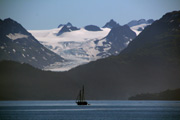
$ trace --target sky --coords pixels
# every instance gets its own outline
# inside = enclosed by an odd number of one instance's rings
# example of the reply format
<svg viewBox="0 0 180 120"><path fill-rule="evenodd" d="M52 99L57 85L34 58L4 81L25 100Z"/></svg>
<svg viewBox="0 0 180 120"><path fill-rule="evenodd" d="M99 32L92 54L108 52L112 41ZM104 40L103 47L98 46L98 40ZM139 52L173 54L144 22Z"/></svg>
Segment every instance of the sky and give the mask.
<svg viewBox="0 0 180 120"><path fill-rule="evenodd" d="M177 10L180 10L180 0L0 0L0 19L10 18L18 22L24 27L29 30L34 30L49 29L56 28L60 24L64 24L70 21L74 26L81 27L92 24L101 27L111 19L113 19L121 25L124 25L132 20L147 19L154 19L156 20L162 17L165 13Z"/></svg>

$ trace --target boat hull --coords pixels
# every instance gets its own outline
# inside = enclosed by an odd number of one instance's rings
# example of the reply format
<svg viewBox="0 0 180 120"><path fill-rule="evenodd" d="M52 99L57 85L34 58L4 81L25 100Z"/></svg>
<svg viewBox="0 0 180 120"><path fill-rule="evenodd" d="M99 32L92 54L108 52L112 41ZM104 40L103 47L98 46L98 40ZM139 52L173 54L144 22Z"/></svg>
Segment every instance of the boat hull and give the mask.
<svg viewBox="0 0 180 120"><path fill-rule="evenodd" d="M83 102L76 102L78 106L79 105L87 105L89 104L85 101Z"/></svg>

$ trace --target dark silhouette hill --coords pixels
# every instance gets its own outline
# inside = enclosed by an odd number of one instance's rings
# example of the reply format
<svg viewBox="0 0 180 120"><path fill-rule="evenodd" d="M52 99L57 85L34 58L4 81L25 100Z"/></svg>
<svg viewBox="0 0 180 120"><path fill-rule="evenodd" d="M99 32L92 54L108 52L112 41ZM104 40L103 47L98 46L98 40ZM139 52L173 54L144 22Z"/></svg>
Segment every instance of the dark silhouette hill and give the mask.
<svg viewBox="0 0 180 120"><path fill-rule="evenodd" d="M39 100L68 99L72 99L76 98L76 90L77 86L72 82L74 81L68 81L71 80L68 75L60 73L45 71L40 70L33 67L28 64L23 64L12 61L1 61L0 64L0 74L1 78L0 83L0 100Z"/></svg>
<svg viewBox="0 0 180 120"><path fill-rule="evenodd" d="M168 90L158 93L146 93L138 94L129 98L129 100L180 100L180 87L179 89L171 90L168 89Z"/></svg>

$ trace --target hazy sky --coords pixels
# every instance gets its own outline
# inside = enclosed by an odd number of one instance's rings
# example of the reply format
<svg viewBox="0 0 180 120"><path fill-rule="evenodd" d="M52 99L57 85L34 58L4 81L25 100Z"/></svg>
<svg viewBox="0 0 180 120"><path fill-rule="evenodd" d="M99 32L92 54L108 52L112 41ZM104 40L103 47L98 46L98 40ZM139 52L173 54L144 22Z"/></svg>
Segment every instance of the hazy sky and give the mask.
<svg viewBox="0 0 180 120"><path fill-rule="evenodd" d="M111 19L113 19L122 25L127 23L132 20L137 20L142 18L147 19L151 18L154 19L158 19L162 17L165 13L170 12L176 10L180 10L180 0L0 0L0 19L11 18L23 25L27 29L49 29L57 27L60 23L65 24L63 23L71 22L74 26L81 27L91 24L97 25L101 27L102 26Z"/></svg>

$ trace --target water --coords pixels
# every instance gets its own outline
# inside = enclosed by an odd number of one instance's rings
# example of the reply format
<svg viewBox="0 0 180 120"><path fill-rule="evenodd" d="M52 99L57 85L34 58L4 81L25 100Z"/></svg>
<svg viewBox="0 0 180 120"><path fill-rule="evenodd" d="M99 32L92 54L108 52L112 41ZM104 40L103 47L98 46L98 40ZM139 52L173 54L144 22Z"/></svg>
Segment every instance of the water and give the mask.
<svg viewBox="0 0 180 120"><path fill-rule="evenodd" d="M86 106L77 106L74 101L0 101L0 120L180 120L180 101L87 101L92 105Z"/></svg>

